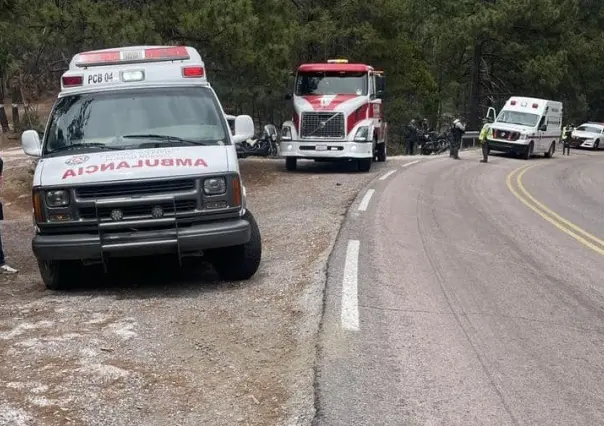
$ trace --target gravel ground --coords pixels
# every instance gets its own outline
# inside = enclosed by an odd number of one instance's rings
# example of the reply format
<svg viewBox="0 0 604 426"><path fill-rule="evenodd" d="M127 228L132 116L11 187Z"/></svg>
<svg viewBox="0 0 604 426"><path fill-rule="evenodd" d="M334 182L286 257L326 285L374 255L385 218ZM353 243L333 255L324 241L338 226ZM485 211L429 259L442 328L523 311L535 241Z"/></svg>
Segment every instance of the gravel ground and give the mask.
<svg viewBox="0 0 604 426"><path fill-rule="evenodd" d="M207 265L195 260L178 270L173 259L145 260L116 268L108 277L91 270L79 288L66 293L46 291L30 252L31 225L28 187L23 198L17 189L29 177L23 165L13 160L6 169L3 199L9 204L2 234L9 263L20 269L18 276L0 276L0 425L233 425L309 424L314 413L313 388L316 334L321 313L326 261L348 205L363 186L382 171L399 164L400 158L392 158L386 165L377 164L370 174L352 173L340 166L309 163L296 173L285 173L283 161L247 159L240 162L251 210L257 218L263 238L263 260L258 274L246 283L220 283Z"/></svg>

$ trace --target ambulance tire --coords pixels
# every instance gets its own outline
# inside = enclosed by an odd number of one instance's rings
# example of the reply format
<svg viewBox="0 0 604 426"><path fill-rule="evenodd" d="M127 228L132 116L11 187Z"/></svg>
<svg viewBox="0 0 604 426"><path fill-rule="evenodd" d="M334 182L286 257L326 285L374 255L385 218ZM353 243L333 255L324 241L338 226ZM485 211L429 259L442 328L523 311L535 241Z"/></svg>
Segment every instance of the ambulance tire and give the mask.
<svg viewBox="0 0 604 426"><path fill-rule="evenodd" d="M548 151L544 154L545 158L551 158L554 156L555 150L555 142L552 142L550 146Z"/></svg>
<svg viewBox="0 0 604 426"><path fill-rule="evenodd" d="M249 222L251 229L251 236L249 241L242 245L218 249L213 255L212 263L220 278L225 281L240 281L250 279L257 271L261 262L262 252L262 248L260 231L256 221L251 212L248 209L243 217L243 219Z"/></svg>
<svg viewBox="0 0 604 426"><path fill-rule="evenodd" d="M76 285L81 277L82 267L82 263L77 260L73 261L69 260L57 261L48 261L38 260L38 265L42 279L47 289L52 290L66 290Z"/></svg>
<svg viewBox="0 0 604 426"><path fill-rule="evenodd" d="M384 141L383 143L377 144L377 155L376 157L378 162L385 162L387 158L387 151L386 142Z"/></svg>
<svg viewBox="0 0 604 426"><path fill-rule="evenodd" d="M297 158L293 157L286 157L286 170L291 171L295 171L297 167Z"/></svg>
<svg viewBox="0 0 604 426"><path fill-rule="evenodd" d="M522 158L525 160L528 160L532 157L534 149L534 144L532 140L523 154Z"/></svg>

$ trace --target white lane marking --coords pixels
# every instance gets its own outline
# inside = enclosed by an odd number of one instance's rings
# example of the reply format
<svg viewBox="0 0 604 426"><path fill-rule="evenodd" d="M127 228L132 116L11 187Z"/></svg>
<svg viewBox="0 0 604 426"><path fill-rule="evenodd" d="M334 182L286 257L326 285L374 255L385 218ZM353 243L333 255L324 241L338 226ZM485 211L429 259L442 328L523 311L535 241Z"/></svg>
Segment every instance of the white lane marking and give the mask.
<svg viewBox="0 0 604 426"><path fill-rule="evenodd" d="M358 207L359 212L360 211L366 211L368 207L370 201L375 191L374 189L368 189L361 201Z"/></svg>
<svg viewBox="0 0 604 426"><path fill-rule="evenodd" d="M378 179L380 180L384 180L386 179L391 175L396 172L396 170L392 170L386 173Z"/></svg>
<svg viewBox="0 0 604 426"><path fill-rule="evenodd" d="M418 163L421 160L414 160L416 161L409 162L402 165L402 167L407 167L414 164Z"/></svg>
<svg viewBox="0 0 604 426"><path fill-rule="evenodd" d="M359 326L358 295L357 296L358 278L358 264L360 241L356 240L349 240L346 255L344 268L342 294L341 317L341 324L343 329L353 331L359 331Z"/></svg>

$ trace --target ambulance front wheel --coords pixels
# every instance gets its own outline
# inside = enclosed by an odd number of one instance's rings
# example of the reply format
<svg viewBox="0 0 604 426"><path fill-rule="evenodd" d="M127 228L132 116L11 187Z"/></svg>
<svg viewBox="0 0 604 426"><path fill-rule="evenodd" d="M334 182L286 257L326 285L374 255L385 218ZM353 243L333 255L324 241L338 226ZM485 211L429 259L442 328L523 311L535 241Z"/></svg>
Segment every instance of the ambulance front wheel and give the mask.
<svg viewBox="0 0 604 426"><path fill-rule="evenodd" d="M47 289L54 290L64 290L76 285L82 271L82 265L80 261L64 260L59 261L41 260L38 259L38 264L41 277Z"/></svg>
<svg viewBox="0 0 604 426"><path fill-rule="evenodd" d="M261 237L259 228L255 219L251 212L248 209L243 217L243 219L249 222L251 229L251 236L249 241L242 245L220 249L215 252L212 261L213 266L220 278L225 281L238 281L250 279L257 271L261 262L262 250Z"/></svg>

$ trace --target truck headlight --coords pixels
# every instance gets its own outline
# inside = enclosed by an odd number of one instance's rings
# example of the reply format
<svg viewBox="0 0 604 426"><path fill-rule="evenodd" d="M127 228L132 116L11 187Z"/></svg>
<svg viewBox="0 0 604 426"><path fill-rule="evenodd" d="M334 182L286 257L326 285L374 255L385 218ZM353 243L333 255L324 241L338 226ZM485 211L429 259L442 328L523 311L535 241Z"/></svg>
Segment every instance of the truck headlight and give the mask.
<svg viewBox="0 0 604 426"><path fill-rule="evenodd" d="M363 126L358 128L355 135L354 140L358 142L365 142L369 140L369 127L367 126Z"/></svg>
<svg viewBox="0 0 604 426"><path fill-rule="evenodd" d="M206 195L220 195L226 193L226 180L222 176L217 178L212 178L206 179L203 183L203 190Z"/></svg>
<svg viewBox="0 0 604 426"><path fill-rule="evenodd" d="M45 193L46 204L50 207L63 207L68 206L70 201L69 192L66 190L50 190Z"/></svg>
<svg viewBox="0 0 604 426"><path fill-rule="evenodd" d="M283 126L281 134L281 140L292 140L292 135L291 128L288 126Z"/></svg>

